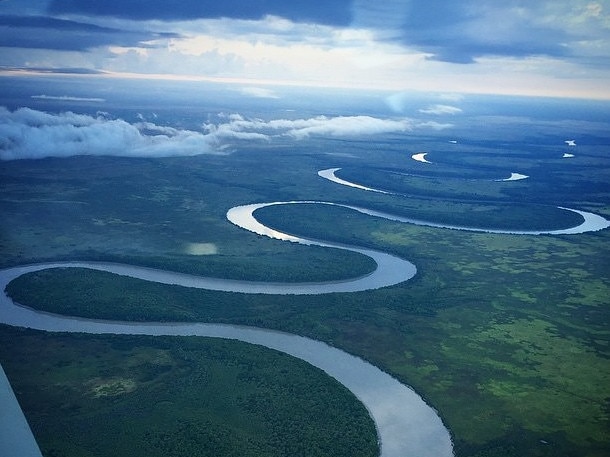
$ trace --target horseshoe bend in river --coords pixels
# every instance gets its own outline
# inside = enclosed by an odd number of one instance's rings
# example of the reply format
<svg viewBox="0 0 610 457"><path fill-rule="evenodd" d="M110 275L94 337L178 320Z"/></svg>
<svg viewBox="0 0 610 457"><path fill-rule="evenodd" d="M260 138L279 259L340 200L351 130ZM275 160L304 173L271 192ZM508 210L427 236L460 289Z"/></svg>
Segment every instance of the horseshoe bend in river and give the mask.
<svg viewBox="0 0 610 457"><path fill-rule="evenodd" d="M116 322L56 315L37 311L14 303L5 293L0 298L0 323L54 332L80 332L96 334L111 334L197 336L233 339L278 350L299 358L321 369L347 387L367 408L377 427L382 457L444 457L453 455L451 437L435 410L430 407L410 388L367 362L321 342L291 334L258 328L202 323L150 323ZM561 208L580 214L584 220L580 225L565 230L535 231L506 231L444 225L401 217L360 207L320 201L291 201L245 205L232 208L227 213L228 220L243 228L268 237L310 245L347 249L372 257L377 264L376 270L368 275L348 280L320 283L290 284L251 282L202 277L129 265L98 262L58 262L30 265L0 270L0 286L3 291L10 281L26 273L57 267L76 267L94 269L161 283L223 291L272 294L321 294L333 292L353 292L390 286L411 279L416 273L416 267L406 260L378 251L289 235L265 226L256 220L254 213L257 209L268 206L305 203L338 206L377 217L408 223L453 229L512 234L572 234L600 230L610 226L610 222L598 215L566 208ZM0 453L8 457L40 456L40 452L5 377L0 368L0 398L11 412L10 417L0 416ZM345 181L335 176L336 169L320 170L319 175L334 182L368 191L389 193Z"/></svg>

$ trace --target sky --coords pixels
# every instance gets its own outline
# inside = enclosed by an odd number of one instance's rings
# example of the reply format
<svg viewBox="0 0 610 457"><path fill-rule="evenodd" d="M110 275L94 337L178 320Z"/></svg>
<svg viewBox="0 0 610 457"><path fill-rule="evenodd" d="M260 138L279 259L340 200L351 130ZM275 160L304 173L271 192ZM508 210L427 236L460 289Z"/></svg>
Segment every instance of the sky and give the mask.
<svg viewBox="0 0 610 457"><path fill-rule="evenodd" d="M275 86L303 86L385 90L396 92L415 90L451 94L472 93L610 99L610 0L382 0L326 0L319 2L308 0L182 0L176 3L165 0L0 0L0 75L85 75L92 78L127 78L216 81L246 86L251 97L276 98ZM441 104L430 109L449 110Z"/></svg>

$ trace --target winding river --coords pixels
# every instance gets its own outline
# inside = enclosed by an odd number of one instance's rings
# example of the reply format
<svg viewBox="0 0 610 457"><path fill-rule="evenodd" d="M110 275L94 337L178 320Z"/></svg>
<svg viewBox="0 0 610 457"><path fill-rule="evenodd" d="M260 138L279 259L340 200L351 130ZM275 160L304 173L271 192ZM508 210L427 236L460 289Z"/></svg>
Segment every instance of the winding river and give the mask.
<svg viewBox="0 0 610 457"><path fill-rule="evenodd" d="M248 327L199 323L149 323L115 322L58 315L37 311L14 303L5 293L0 298L0 322L10 325L54 332L79 332L97 334L159 335L212 337L233 339L278 350L299 358L321 369L347 387L367 408L377 427L382 457L420 456L441 457L453 455L450 435L437 414L411 389L369 363L319 341L286 333ZM0 286L3 290L10 281L26 273L51 268L67 267L90 268L157 282L207 288L209 279L128 265L80 262L59 262L8 268L0 271ZM24 438L23 434L28 435L27 423L24 431L24 418L13 416L7 424L1 424L3 429L19 428L7 434L5 444L15 440L22 444L33 441L33 437ZM365 284L370 276L352 280L353 290L363 290L356 285L361 282ZM408 270L404 277L410 277L415 271L410 263L403 261ZM346 281L337 283L321 283L320 287L331 285L342 289ZM9 452L0 452L4 456L13 456L16 448L10 445ZM7 403L15 403L9 398L12 393L7 392L4 398ZM280 293L279 285L275 283L272 293ZM36 456L40 454L19 453L20 456ZM309 283L308 288L317 286ZM287 285L289 291L293 286Z"/></svg>
<svg viewBox="0 0 610 457"><path fill-rule="evenodd" d="M435 411L429 406L410 388L383 371L359 358L319 341L286 333L250 327L200 323L146 323L118 322L79 318L46 313L18 305L4 293L0 295L0 322L9 325L56 332L81 332L95 334L109 334L195 336L233 339L278 350L299 358L321 369L347 387L367 408L377 427L382 457L446 457L454 455L450 434ZM60 267L95 269L154 282L223 291L270 294L320 294L338 292L354 292L385 287L407 281L416 274L416 268L411 262L383 252L290 235L263 225L254 217L257 209L274 205L319 204L343 207L361 213L394 221L428 226L481 232L525 235L554 234L573 234L599 230L609 227L610 222L597 214L566 208L562 209L580 214L583 218L583 223L569 229L541 231L507 231L445 225L403 217L355 206L319 201L288 201L245 205L232 208L227 213L228 220L238 226L261 235L302 244L346 249L372 257L377 264L376 270L368 275L347 280L318 283L292 284L251 282L202 277L130 265L98 262L57 262L22 266L0 270L0 287L3 291L10 281L26 273ZM0 368L0 399L5 407L0 414L0 455L8 457L40 457L40 452L4 374ZM373 192L389 193L338 178L335 174L338 168L319 171L321 177L342 185Z"/></svg>
<svg viewBox="0 0 610 457"><path fill-rule="evenodd" d="M583 218L582 222L578 225L564 229L550 230L518 230L494 229L475 227L445 224L405 217L359 207L337 204L337 206L341 206L355 210L361 213L394 221L423 226L484 233L518 235L567 235L598 231L610 227L610 221L601 216L594 213L558 206L559 209L578 214ZM347 186L373 192L396 195L390 192L364 186L350 182L336 176L336 172L341 168L332 168L319 171L318 175L333 182ZM267 205L278 204L279 203L272 203Z"/></svg>

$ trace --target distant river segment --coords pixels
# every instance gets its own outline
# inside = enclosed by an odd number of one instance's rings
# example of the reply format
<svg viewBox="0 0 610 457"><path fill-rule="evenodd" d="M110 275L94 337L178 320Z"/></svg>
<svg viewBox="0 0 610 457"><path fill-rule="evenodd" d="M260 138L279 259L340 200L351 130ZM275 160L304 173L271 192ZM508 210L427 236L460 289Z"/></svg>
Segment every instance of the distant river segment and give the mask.
<svg viewBox="0 0 610 457"><path fill-rule="evenodd" d="M597 231L610 227L610 221L599 215L592 213L574 209L558 206L559 209L579 214L583 218L583 222L576 226L565 229L551 230L514 230L494 229L464 226L445 224L399 216L373 210L346 205L337 205L353 209L362 213L394 221L408 223L416 225L457 230L498 234L521 235L556 235L579 234ZM381 192L387 194L392 193L378 189L371 188L339 178L334 174L341 169L339 167L320 171L319 170L318 175L333 182L343 185L373 192ZM502 181L513 181L527 178L527 176L512 173L510 178Z"/></svg>

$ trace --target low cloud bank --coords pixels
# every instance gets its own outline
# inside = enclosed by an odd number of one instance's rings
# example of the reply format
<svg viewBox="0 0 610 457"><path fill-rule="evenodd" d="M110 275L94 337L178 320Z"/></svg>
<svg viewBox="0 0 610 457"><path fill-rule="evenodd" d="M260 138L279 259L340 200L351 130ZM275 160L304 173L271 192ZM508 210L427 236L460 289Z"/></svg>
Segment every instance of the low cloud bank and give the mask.
<svg viewBox="0 0 610 457"><path fill-rule="evenodd" d="M451 115L461 113L463 109L449 105L438 104L432 105L418 111L421 113L437 115Z"/></svg>
<svg viewBox="0 0 610 457"><path fill-rule="evenodd" d="M241 87L240 92L244 95L256 98L277 99L281 98L274 91L268 88L254 87Z"/></svg>
<svg viewBox="0 0 610 457"><path fill-rule="evenodd" d="M22 108L12 112L0 107L0 160L31 159L49 157L65 157L77 155L95 155L149 157L164 157L178 155L192 155L218 152L212 138L198 132L165 128L149 128L153 125L131 124L119 119L111 119L101 116L95 117L67 112L59 114L51 114L26 108Z"/></svg>
<svg viewBox="0 0 610 457"><path fill-rule="evenodd" d="M34 159L48 157L65 157L77 155L96 155L138 157L161 157L224 153L233 141L270 141L275 138L287 138L302 140L313 136L324 137L356 137L367 135L410 132L415 129L443 129L452 125L429 122L419 123L410 119L383 119L367 116L344 116L330 117L322 116L306 119L277 119L273 120L247 119L238 114L223 116L218 124L204 124L201 131L183 130L148 122L129 123L120 119L112 119L102 113L97 116L84 115L71 112L52 114L25 108L11 111L0 106L0 160Z"/></svg>
<svg viewBox="0 0 610 457"><path fill-rule="evenodd" d="M87 102L97 102L101 103L106 101L102 98L92 97L80 97L61 95L63 96L57 96L42 94L40 95L32 95L31 98L34 99L46 100L57 101L64 101Z"/></svg>
<svg viewBox="0 0 610 457"><path fill-rule="evenodd" d="M265 139L269 140L275 137L289 137L296 140L300 140L315 136L322 137L355 137L381 134L410 132L416 129L425 128L437 130L451 127L451 124L444 124L428 122L422 123L407 118L395 119L384 119L367 116L343 116L331 117L321 116L305 119L279 119L266 121L258 119L246 119L237 114L227 116L227 122L219 125L206 124L204 128L218 137L246 139Z"/></svg>

